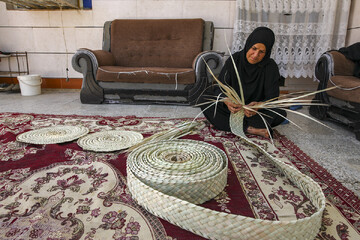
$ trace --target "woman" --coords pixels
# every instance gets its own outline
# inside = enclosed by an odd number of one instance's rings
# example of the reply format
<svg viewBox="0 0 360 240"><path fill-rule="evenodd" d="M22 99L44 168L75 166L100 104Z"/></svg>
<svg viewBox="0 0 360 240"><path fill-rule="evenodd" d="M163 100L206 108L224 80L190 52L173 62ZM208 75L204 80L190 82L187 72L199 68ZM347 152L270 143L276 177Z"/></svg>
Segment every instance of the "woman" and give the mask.
<svg viewBox="0 0 360 240"><path fill-rule="evenodd" d="M244 49L232 55L235 62L241 80L244 96L245 104L251 106L275 98L279 96L279 85L280 75L278 67L274 60L270 58L271 52L275 39L275 35L271 29L264 27L259 27L252 32L247 39ZM215 128L226 131L231 131L229 123L230 113L236 113L242 109L242 105L234 103L227 98L223 102L219 102L216 107L216 111L214 115L215 105L207 109L209 104L201 105L204 115ZM244 123L243 128L244 132L269 138L269 134L267 130L264 122L260 116L254 111L244 109ZM233 63L229 56L223 67L218 78L222 82L230 86L237 91L238 95L241 96L239 85ZM259 111L265 119L269 129L278 125L283 122L286 115L285 110L274 109L279 115L269 110L259 109ZM206 102L209 94L215 96L220 94L224 97L219 87L216 87L212 92L208 92L202 96L200 102Z"/></svg>

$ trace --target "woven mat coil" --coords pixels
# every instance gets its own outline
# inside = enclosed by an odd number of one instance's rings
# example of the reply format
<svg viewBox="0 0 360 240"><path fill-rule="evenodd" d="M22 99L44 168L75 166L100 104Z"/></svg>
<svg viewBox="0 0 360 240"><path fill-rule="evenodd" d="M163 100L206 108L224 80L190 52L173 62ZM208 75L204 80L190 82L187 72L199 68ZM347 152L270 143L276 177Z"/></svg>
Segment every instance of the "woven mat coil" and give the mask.
<svg viewBox="0 0 360 240"><path fill-rule="evenodd" d="M18 135L16 138L17 141L32 144L54 144L68 142L75 140L85 135L89 132L88 128L81 126L72 126L65 125L61 126L55 126L38 129L29 131Z"/></svg>
<svg viewBox="0 0 360 240"><path fill-rule="evenodd" d="M127 170L135 174L138 179L150 187L159 191L195 204L200 204L213 198L219 194L225 187L227 180L227 172L228 162L226 154L220 149L208 143L192 140L174 140L170 141L165 141L146 144L139 147L132 151L128 157L127 164Z"/></svg>
<svg viewBox="0 0 360 240"><path fill-rule="evenodd" d="M129 189L134 199L151 213L168 221L182 228L209 239L273 239L275 240L282 239L286 240L291 239L314 239L319 231L321 225L323 212L325 208L325 197L320 187L316 182L293 167L273 157L258 145L246 137L242 130L243 112L239 112L236 114L232 114L230 120L230 126L234 133L263 153L308 197L317 210L313 215L302 219L289 221L273 221L258 219L215 211L195 205L196 201L187 198L191 191L199 192L196 185L193 189L189 189L185 196L180 195L170 194L163 190L161 181L151 184L138 176L143 176L142 169L138 168L134 168L132 162L141 155L146 156L142 151L146 151L147 146L143 146L134 150L136 154L130 154L127 161L127 180ZM160 145L152 144L151 148L154 148L173 144L170 141L164 141ZM178 189L175 183L171 188Z"/></svg>
<svg viewBox="0 0 360 240"><path fill-rule="evenodd" d="M128 148L140 142L143 138L142 134L134 131L110 130L112 131L105 131L89 134L79 139L77 142L78 145L85 150L97 152L109 152L116 151Z"/></svg>

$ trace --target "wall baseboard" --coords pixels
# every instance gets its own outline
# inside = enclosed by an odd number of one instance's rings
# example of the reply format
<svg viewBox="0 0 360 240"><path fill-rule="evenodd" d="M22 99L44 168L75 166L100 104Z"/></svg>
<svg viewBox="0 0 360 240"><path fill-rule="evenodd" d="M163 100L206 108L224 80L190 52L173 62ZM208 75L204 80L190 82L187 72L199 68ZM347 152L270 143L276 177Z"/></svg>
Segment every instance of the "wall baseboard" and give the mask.
<svg viewBox="0 0 360 240"><path fill-rule="evenodd" d="M69 78L69 81L66 81L66 78L42 78L42 83L41 88L60 89L81 89L82 83L82 78ZM316 91L311 88L304 86L299 86L297 90L297 88L291 89L287 89L284 87L280 87L280 95L283 95L295 92L308 90L309 91ZM5 83L14 84L18 83L18 81L16 77L0 77L0 83Z"/></svg>
<svg viewBox="0 0 360 240"><path fill-rule="evenodd" d="M44 88L50 88L69 89L81 89L82 83L82 78L71 78L67 81L66 82L66 78L42 78L42 82L41 87ZM0 83L18 84L18 81L16 77L0 77Z"/></svg>

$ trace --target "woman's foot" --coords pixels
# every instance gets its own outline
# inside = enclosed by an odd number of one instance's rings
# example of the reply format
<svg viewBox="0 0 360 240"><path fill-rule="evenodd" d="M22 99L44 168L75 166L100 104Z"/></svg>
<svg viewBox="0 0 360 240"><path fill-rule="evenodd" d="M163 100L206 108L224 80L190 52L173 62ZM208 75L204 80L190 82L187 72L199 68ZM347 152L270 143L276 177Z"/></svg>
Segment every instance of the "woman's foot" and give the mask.
<svg viewBox="0 0 360 240"><path fill-rule="evenodd" d="M268 129L260 129L249 126L250 127L248 127L246 132L250 134L258 135L266 138L270 138L270 136L267 130Z"/></svg>

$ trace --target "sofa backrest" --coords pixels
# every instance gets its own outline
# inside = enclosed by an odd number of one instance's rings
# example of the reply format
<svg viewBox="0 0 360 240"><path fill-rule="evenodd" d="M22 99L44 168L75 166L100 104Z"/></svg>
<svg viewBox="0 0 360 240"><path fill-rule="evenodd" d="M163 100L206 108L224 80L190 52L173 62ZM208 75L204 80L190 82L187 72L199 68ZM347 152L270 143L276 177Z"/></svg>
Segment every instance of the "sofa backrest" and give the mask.
<svg viewBox="0 0 360 240"><path fill-rule="evenodd" d="M134 19L132 20L118 19L111 22L110 31L110 50L115 59L116 65L128 67L163 67L186 68L191 68L193 61L197 54L202 51L204 24L204 20L200 19Z"/></svg>

